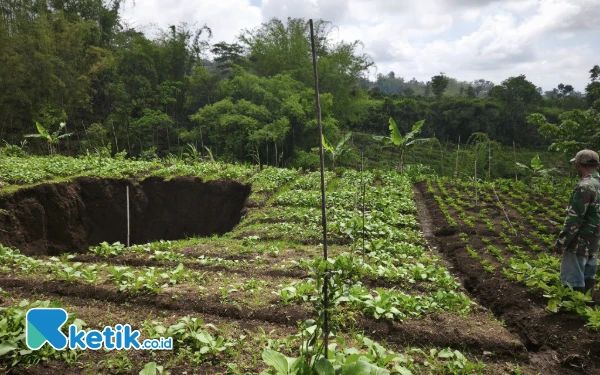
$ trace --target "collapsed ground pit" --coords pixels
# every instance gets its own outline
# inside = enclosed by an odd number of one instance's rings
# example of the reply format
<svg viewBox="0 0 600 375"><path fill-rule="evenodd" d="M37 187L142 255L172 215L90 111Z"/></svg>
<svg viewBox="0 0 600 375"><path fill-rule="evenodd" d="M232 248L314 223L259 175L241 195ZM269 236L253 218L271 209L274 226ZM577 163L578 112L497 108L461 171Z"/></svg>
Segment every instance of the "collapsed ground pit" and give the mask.
<svg viewBox="0 0 600 375"><path fill-rule="evenodd" d="M0 243L6 246L13 247L28 255L52 255L86 251L88 247L105 241L127 243L126 187L129 186L130 206L131 244L141 244L159 240L174 240L194 236L207 236L229 232L240 221L245 203L251 189L250 184L243 184L230 180L219 180L204 182L201 178L179 177L168 180L153 176L138 182L125 179L103 179L84 177L65 183L47 183L19 190L12 194L0 196Z"/></svg>

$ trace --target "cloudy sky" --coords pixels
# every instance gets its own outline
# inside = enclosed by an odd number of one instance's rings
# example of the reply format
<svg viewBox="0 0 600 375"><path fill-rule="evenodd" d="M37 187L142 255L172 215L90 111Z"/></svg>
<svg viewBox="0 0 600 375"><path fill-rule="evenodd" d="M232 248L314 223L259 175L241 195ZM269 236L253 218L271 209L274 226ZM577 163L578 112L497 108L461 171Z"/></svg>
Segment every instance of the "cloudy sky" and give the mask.
<svg viewBox="0 0 600 375"><path fill-rule="evenodd" d="M561 83L572 85L581 92L589 80L589 71L593 65L600 64L600 0L333 0L137 0L134 5L129 1L122 16L129 24L140 28L152 24L163 28L182 22L200 25L207 24L213 31L213 43L221 41L233 42L241 29L256 27L274 17L282 19L293 17L320 18L331 21L337 26L333 36L347 41L360 40L364 43L364 52L368 53L376 63L376 68L370 74L395 72L397 76L426 80L440 72L460 80L471 80L483 78L499 83L508 77L524 74L537 85L549 90Z"/></svg>

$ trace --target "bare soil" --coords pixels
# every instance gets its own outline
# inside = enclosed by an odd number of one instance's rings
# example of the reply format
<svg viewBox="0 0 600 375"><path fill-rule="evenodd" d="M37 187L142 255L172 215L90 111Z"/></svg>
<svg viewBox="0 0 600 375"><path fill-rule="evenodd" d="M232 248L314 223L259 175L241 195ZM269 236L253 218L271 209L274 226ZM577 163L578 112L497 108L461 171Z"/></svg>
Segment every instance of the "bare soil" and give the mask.
<svg viewBox="0 0 600 375"><path fill-rule="evenodd" d="M80 252L103 241L127 243L126 186L130 187L130 203L131 243L145 243L160 239L169 240L179 239L194 235L203 236L227 233L239 222L245 202L250 192L250 186L230 180L220 180L204 182L199 178L182 177L169 180L155 177L148 178L136 184L133 180L117 179L99 179L86 177L76 179L69 183L43 184L20 190L10 195L0 197L0 244L18 248L25 254L38 255L54 255L67 252Z"/></svg>

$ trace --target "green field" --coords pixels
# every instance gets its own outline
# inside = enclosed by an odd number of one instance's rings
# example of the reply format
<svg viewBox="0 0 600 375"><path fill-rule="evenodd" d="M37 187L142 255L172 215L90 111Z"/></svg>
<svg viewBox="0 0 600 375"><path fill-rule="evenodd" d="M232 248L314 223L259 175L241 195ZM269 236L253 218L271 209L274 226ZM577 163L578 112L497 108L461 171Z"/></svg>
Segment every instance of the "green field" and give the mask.
<svg viewBox="0 0 600 375"><path fill-rule="evenodd" d="M1 169L0 228L4 231L31 218L22 212L35 201L47 209L65 204L67 197L53 194L73 187L84 203L83 215L94 216L85 191L95 184L116 184L123 180L135 192L150 183L175 185L187 177L201 177L196 186L222 186L227 182L252 185L240 222L225 234L205 237L191 237L125 246L126 238L59 253L47 233L48 254L39 254L24 235L25 252L7 245L0 247L1 367L10 373L139 373L155 373L152 366L162 366L164 373L282 373L275 363L285 357L309 359L321 343L323 274L329 271L330 363L341 371L364 371L358 373L443 374L536 374L560 365L551 361L533 362L530 357L552 350L565 358L581 348L583 366L596 355L588 350L597 338L599 310L586 306L587 299L558 285L558 259L547 253L561 219L566 191L546 182L530 185L505 181L473 183L427 175L374 169L362 172L344 168L326 174L329 261L324 263L320 203L320 176L317 172L227 164L156 160L151 162L112 159L95 155L81 158L49 157L4 158ZM24 312L33 306L61 306L87 330L127 322L145 338L173 337L173 351L59 351L47 346L38 351L26 350L24 334ZM540 326L552 324L558 337L578 336L577 346L537 333ZM547 320L553 310L568 315L564 323ZM531 313L530 324L522 324L520 316ZM153 221L151 217L134 217L144 225ZM533 335L540 345L535 349L531 343ZM490 280L502 289L490 289ZM132 206L140 196L134 192Z"/></svg>

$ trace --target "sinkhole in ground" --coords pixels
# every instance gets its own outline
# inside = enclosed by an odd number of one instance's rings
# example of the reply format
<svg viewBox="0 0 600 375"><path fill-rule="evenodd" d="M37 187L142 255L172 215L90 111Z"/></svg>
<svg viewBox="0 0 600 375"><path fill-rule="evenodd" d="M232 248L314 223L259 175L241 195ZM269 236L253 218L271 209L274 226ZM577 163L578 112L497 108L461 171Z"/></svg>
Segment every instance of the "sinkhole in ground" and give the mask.
<svg viewBox="0 0 600 375"><path fill-rule="evenodd" d="M207 236L229 232L239 223L246 200L250 193L250 185L228 180L203 181L199 178L179 177L168 180L156 177L150 177L138 182L125 179L103 179L83 177L64 183L46 183L19 190L13 194L0 196L0 244L20 249L22 253L30 255L51 255L85 251L88 247L105 241L126 243L127 231L126 189L129 185L130 207L130 244L140 244L158 240L174 240L194 236Z"/></svg>

